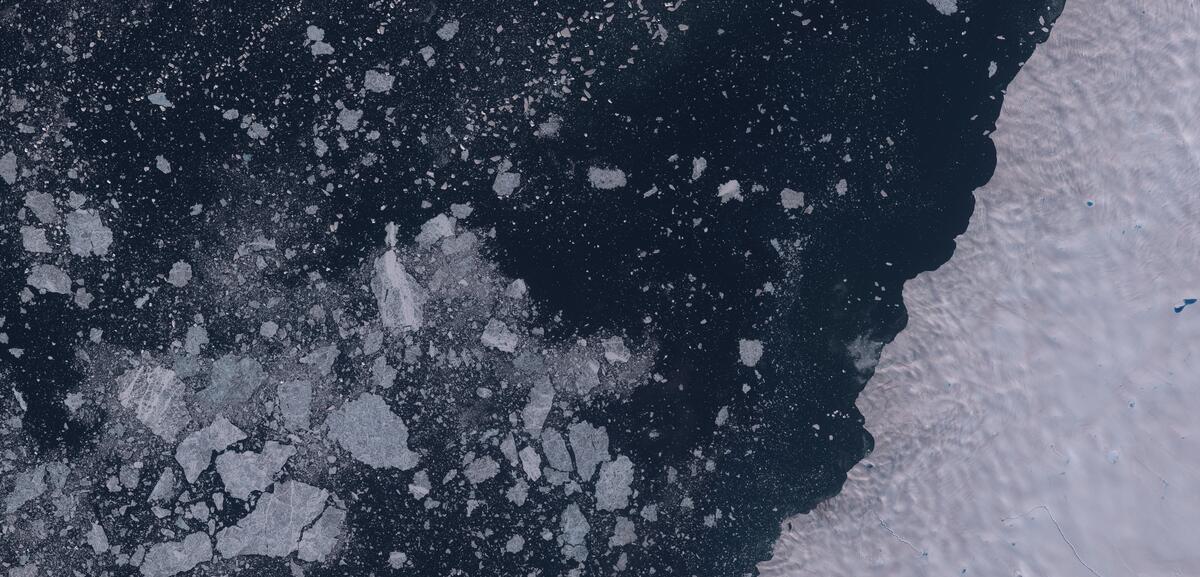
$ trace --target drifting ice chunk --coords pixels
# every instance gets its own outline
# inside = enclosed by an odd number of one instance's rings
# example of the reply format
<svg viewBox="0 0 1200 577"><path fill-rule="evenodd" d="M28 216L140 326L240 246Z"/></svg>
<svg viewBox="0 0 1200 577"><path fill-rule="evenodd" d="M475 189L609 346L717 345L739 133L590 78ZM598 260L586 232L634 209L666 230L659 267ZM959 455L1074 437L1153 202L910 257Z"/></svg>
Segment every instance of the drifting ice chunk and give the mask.
<svg viewBox="0 0 1200 577"><path fill-rule="evenodd" d="M519 535L514 535L506 542L505 549L506 552L512 554L518 553L524 549L525 542L524 538Z"/></svg>
<svg viewBox="0 0 1200 577"><path fill-rule="evenodd" d="M521 184L521 176L519 173L507 172L499 172L496 176L492 186L493 191L497 196L502 198L510 196Z"/></svg>
<svg viewBox="0 0 1200 577"><path fill-rule="evenodd" d="M165 93L160 91L151 94L146 97L149 102L155 105L166 108L173 108L174 104L169 99Z"/></svg>
<svg viewBox="0 0 1200 577"><path fill-rule="evenodd" d="M571 503L564 511L561 517L561 534L559 540L562 544L562 553L568 560L573 559L581 563L587 560L588 552L586 541L586 536L590 530L590 526L577 504Z"/></svg>
<svg viewBox="0 0 1200 577"><path fill-rule="evenodd" d="M740 183L736 180L731 180L719 186L717 195L723 204L732 199L743 201L744 199L741 193L741 188Z"/></svg>
<svg viewBox="0 0 1200 577"><path fill-rule="evenodd" d="M0 157L0 179L3 179L6 184L11 185L15 183L17 176L17 164L15 155L11 150Z"/></svg>
<svg viewBox="0 0 1200 577"><path fill-rule="evenodd" d="M601 190L610 190L626 186L627 180L625 173L621 169L615 168L605 168L593 166L588 169L588 177L590 182L593 187Z"/></svg>
<svg viewBox="0 0 1200 577"><path fill-rule="evenodd" d="M424 296L416 281L398 260L395 250L388 250L375 261L375 274L370 285L376 298L382 324L386 327L410 330L421 328L423 321L423 310Z"/></svg>
<svg viewBox="0 0 1200 577"><path fill-rule="evenodd" d="M490 319L487 324L484 331L481 336L481 342L486 346L505 352L513 353L518 345L518 338L516 334L512 333L504 322L494 319Z"/></svg>
<svg viewBox="0 0 1200 577"><path fill-rule="evenodd" d="M13 490L5 497L5 513L10 514L15 512L27 503L39 497L46 489L45 477L46 473L46 465L41 465L29 471L13 475Z"/></svg>
<svg viewBox="0 0 1200 577"><path fill-rule="evenodd" d="M40 264L34 266L31 272L27 278L27 284L33 288L52 293L63 294L70 294L71 279L60 267L53 265Z"/></svg>
<svg viewBox="0 0 1200 577"><path fill-rule="evenodd" d="M402 419L392 412L382 397L367 393L346 404L329 416L325 423L329 428L329 437L336 441L356 459L372 467L393 467L405 470L413 468L418 463L418 455L407 448L408 430Z"/></svg>
<svg viewBox="0 0 1200 577"><path fill-rule="evenodd" d="M340 355L340 352L336 345L328 345L316 349L298 360L301 364L315 366L320 374L323 376L329 375L335 362Z"/></svg>
<svg viewBox="0 0 1200 577"><path fill-rule="evenodd" d="M151 492L149 499L150 501L163 502L174 500L176 489L176 478L173 469L168 466L163 470Z"/></svg>
<svg viewBox="0 0 1200 577"><path fill-rule="evenodd" d="M156 158L156 168L161 172L165 174L169 174L172 169L170 162L163 155L157 155Z"/></svg>
<svg viewBox="0 0 1200 577"><path fill-rule="evenodd" d="M957 12L957 0L927 0L937 11L944 15L951 15Z"/></svg>
<svg viewBox="0 0 1200 577"><path fill-rule="evenodd" d="M277 389L277 402L284 426L289 430L296 431L308 429L310 425L312 386L310 382L305 380L298 380L281 383Z"/></svg>
<svg viewBox="0 0 1200 577"><path fill-rule="evenodd" d="M630 544L636 541L636 534L635 525L633 521L623 516L617 516L613 534L610 538L609 543L610 548L615 548Z"/></svg>
<svg viewBox="0 0 1200 577"><path fill-rule="evenodd" d="M272 493L264 493L258 500L253 511L238 521L237 525L226 528L217 533L217 550L225 559L240 555L260 555L276 557L284 557L297 550L305 528L325 510L325 503L329 495L327 491L301 482L288 481L277 485Z"/></svg>
<svg viewBox="0 0 1200 577"><path fill-rule="evenodd" d="M211 425L187 436L176 449L175 456L176 460L184 470L185 478L189 483L194 483L201 473L209 466L213 453L222 450L247 437L244 433L222 416L218 416Z"/></svg>
<svg viewBox="0 0 1200 577"><path fill-rule="evenodd" d="M210 560L213 555L212 545L207 533L197 532L189 535L181 541L160 543L153 545L146 554L140 569L141 574L146 577L168 577L188 571L203 562Z"/></svg>
<svg viewBox="0 0 1200 577"><path fill-rule="evenodd" d="M525 431L534 436L538 436L552 407L555 391L552 383L549 378L543 375L530 391L529 399L522 412L522 419Z"/></svg>
<svg viewBox="0 0 1200 577"><path fill-rule="evenodd" d="M492 458L488 456L484 456L475 459L464 468L464 474L470 483L477 484L495 477L499 471L499 464Z"/></svg>
<svg viewBox="0 0 1200 577"><path fill-rule="evenodd" d="M389 73L373 70L369 70L365 72L364 81L364 88L370 92L381 93L390 91L394 85L395 77Z"/></svg>
<svg viewBox="0 0 1200 577"><path fill-rule="evenodd" d="M520 461L522 469L531 481L537 481L541 476L541 457L533 447L524 447L519 454Z"/></svg>
<svg viewBox="0 0 1200 577"><path fill-rule="evenodd" d="M56 224L59 220L59 214L54 202L53 196L48 193L34 192L26 192L24 200L24 206L31 209L35 216L44 224Z"/></svg>
<svg viewBox="0 0 1200 577"><path fill-rule="evenodd" d="M426 247L430 245L434 244L444 238L453 236L455 224L454 220L444 214L439 214L422 224L420 232L415 239L422 247Z"/></svg>
<svg viewBox="0 0 1200 577"><path fill-rule="evenodd" d="M611 363L624 363L630 360L631 354L621 337L613 337L603 340L602 344L604 351L604 356L607 361Z"/></svg>
<svg viewBox="0 0 1200 577"><path fill-rule="evenodd" d="M266 375L261 363L250 357L242 357L229 353L214 361L210 376L210 385L201 392L202 399L213 407L221 407L239 405L248 401L265 381Z"/></svg>
<svg viewBox="0 0 1200 577"><path fill-rule="evenodd" d="M707 160L703 157L695 157L692 162L692 169L691 180L694 181L700 178L707 167Z"/></svg>
<svg viewBox="0 0 1200 577"><path fill-rule="evenodd" d="M628 499L632 491L630 486L633 481L633 464L628 458L622 455L617 457L615 461L602 463L595 488L596 510L613 511L623 509L628 506Z"/></svg>
<svg viewBox="0 0 1200 577"><path fill-rule="evenodd" d="M339 111L337 118L338 124L343 131L353 131L358 128L360 120L363 115L363 111L354 109L344 108Z"/></svg>
<svg viewBox="0 0 1200 577"><path fill-rule="evenodd" d="M739 354L742 364L748 367L752 367L756 365L764 354L763 346L761 340L755 340L739 339Z"/></svg>
<svg viewBox="0 0 1200 577"><path fill-rule="evenodd" d="M346 518L346 511L336 506L328 506L314 525L304 531L298 547L297 555L299 559L312 562L322 562L333 550L336 545Z"/></svg>
<svg viewBox="0 0 1200 577"><path fill-rule="evenodd" d="M179 433L188 422L190 418L185 398L187 387L172 370L157 366L143 366L126 370L116 381L119 387L118 399L121 405L133 411L137 419L163 440L174 443Z"/></svg>
<svg viewBox="0 0 1200 577"><path fill-rule="evenodd" d="M25 251L37 253L48 253L53 251L48 241L44 230L40 228L29 226L22 226L20 230L22 237L22 246Z"/></svg>
<svg viewBox="0 0 1200 577"><path fill-rule="evenodd" d="M106 552L110 546L105 530L100 524L93 522L92 526L86 535L87 544L92 548L94 553L99 554Z"/></svg>
<svg viewBox="0 0 1200 577"><path fill-rule="evenodd" d="M589 481L594 473L597 465L609 459L609 439L605 427L595 427L586 422L572 424L568 428L568 437L580 478L585 481Z"/></svg>
<svg viewBox="0 0 1200 577"><path fill-rule="evenodd" d="M458 32L460 25L458 20L452 20L445 23L438 29L436 33L439 38L444 41L450 41Z"/></svg>
<svg viewBox="0 0 1200 577"><path fill-rule="evenodd" d="M789 210L800 208L804 206L804 196L802 192L795 191L789 188L784 188L781 192L781 203L784 209Z"/></svg>
<svg viewBox="0 0 1200 577"><path fill-rule="evenodd" d="M296 453L296 449L289 445L283 445L274 441L267 441L261 453L247 452L224 452L216 458L216 468L229 495L239 499L246 500L252 492L265 490L273 481L274 475L281 470L289 458Z"/></svg>
<svg viewBox="0 0 1200 577"><path fill-rule="evenodd" d="M85 256L93 255L102 256L106 254L113 240L112 230L102 224L100 216L93 210L77 210L67 215L66 231L69 237L70 250L74 255Z"/></svg>
<svg viewBox="0 0 1200 577"><path fill-rule="evenodd" d="M172 285L181 288L187 285L192 278L192 268L189 263L182 261L177 261L172 266L168 274L167 282Z"/></svg>
<svg viewBox="0 0 1200 577"><path fill-rule="evenodd" d="M552 429L547 429L542 432L541 438L543 451L550 466L558 471L567 472L572 471L573 467L571 457L564 440L560 433Z"/></svg>

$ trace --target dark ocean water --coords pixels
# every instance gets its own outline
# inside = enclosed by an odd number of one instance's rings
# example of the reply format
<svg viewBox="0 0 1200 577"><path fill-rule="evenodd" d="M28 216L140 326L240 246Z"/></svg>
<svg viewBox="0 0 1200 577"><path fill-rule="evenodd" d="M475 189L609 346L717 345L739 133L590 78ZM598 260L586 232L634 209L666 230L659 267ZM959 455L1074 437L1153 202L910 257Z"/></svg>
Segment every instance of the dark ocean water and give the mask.
<svg viewBox="0 0 1200 577"><path fill-rule="evenodd" d="M839 492L847 471L870 451L874 443L854 403L874 365L850 354L856 343L888 343L906 323L901 284L949 259L973 209L972 191L991 176L996 156L990 138L1006 87L1061 11L1061 0L959 1L957 15L943 15L921 0L883 2L685 3L677 10L645 6L671 34L662 46L649 42L641 23L614 23L608 32L545 44L582 6L566 2L461 3L301 2L289 7L227 2L11 3L0 11L0 87L59 114L30 118L8 111L14 122L63 122L70 141L20 183L42 190L79 190L98 204L119 202L113 255L74 265L99 301L87 312L44 299L19 302L28 267L15 222L24 195L0 183L5 271L0 277L0 317L19 358L5 354L0 368L29 405L24 427L46 453L87 452L95 431L69 422L61 398L82 377L72 358L92 327L103 329L105 341L134 350L155 350L170 343L162 326L192 315L158 299L138 308L139 280L162 272L210 232L191 225L189 206L292 196L322 196L339 229L307 263L332 280L354 274L379 246L381 223L393 221L409 236L430 216L421 200L472 203L472 226L496 230L491 254L509 276L526 278L551 338L564 342L606 331L660 339L657 370L672 386L642 386L627 401L598 408L586 419L603 426L638 466L655 472L692 463L692 450L717 435L722 475L692 493L698 510L721 509L737 521L714 529L661 525L627 569L630 574L741 575L768 556L781 520ZM330 575L376 572L392 550L404 550L431 574L513 574L502 557L480 554L461 529L482 522L449 512L431 526L415 525L420 503L395 496L406 481L381 472L340 490L357 493L367 514L350 516L356 536ZM316 163L309 144L315 123L331 123L329 66L353 76L381 63L413 58L426 43L437 46L436 59L463 66L410 67L399 73L394 90L364 106L366 118L406 136L365 145L377 158L367 167L358 155L331 155ZM561 116L559 139L536 138L516 96L563 74L577 52L592 66L587 102L579 94L538 99L536 119ZM499 199L492 191L491 163L457 162L463 146L473 158L507 157L524 180L517 196ZM248 147L243 127L220 116L229 107L269 120L270 140ZM586 170L595 165L620 167L629 177L620 194L587 187ZM753 376L738 363L738 338L763 339L770 359ZM0 137L0 151L21 150L25 159L51 147L33 135L9 131ZM314 59L303 42L306 25L321 25L338 62ZM721 437L711 416L726 405L754 432ZM444 131L469 115L497 120L469 138ZM805 192L811 215L780 208L783 187ZM744 201L716 202L717 186L733 178L743 183ZM446 17L463 23L453 42L437 42L433 32ZM650 477L638 490L665 499L673 490L663 477ZM87 166L86 186L54 168L69 160ZM187 168L167 175L151 168L157 154ZM163 110L142 100L162 88L175 106ZM552 573L559 553L551 541L542 566ZM689 178L697 156L709 165L700 179ZM64 44L90 55L70 62ZM562 60L547 67L546 55L557 50ZM516 509L495 515L519 523ZM780 289L763 298L765 282Z"/></svg>

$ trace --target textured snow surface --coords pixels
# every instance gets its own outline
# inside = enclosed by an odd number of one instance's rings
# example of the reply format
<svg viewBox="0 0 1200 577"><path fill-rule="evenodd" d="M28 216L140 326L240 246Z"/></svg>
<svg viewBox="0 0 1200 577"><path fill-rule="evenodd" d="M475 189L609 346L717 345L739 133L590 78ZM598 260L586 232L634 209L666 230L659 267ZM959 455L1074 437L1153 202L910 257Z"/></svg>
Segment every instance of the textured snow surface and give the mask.
<svg viewBox="0 0 1200 577"><path fill-rule="evenodd" d="M980 192L972 223L949 263L905 286L910 325L886 350L859 403L876 438L876 451L853 470L843 492L810 514L793 518L761 572L772 576L887 575L1195 576L1200 564L1193 523L1200 517L1200 397L1195 390L1200 364L1200 310L1172 310L1200 289L1196 250L1200 243L1200 142L1200 57L1200 10L1187 2L1069 2L1048 43L1040 47L1009 89L997 133L998 165L994 178Z"/></svg>

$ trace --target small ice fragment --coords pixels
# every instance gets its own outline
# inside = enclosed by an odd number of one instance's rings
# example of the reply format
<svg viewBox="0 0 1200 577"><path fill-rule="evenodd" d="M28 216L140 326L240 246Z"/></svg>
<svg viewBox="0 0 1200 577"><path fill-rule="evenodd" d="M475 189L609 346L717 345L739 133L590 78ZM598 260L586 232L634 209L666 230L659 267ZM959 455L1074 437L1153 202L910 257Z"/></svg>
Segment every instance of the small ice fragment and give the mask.
<svg viewBox="0 0 1200 577"><path fill-rule="evenodd" d="M509 284L504 293L507 297L515 299L520 299L524 297L527 291L527 285L523 279L516 279Z"/></svg>
<svg viewBox="0 0 1200 577"><path fill-rule="evenodd" d="M729 416L729 410L728 406L722 406L719 410L717 415L715 419L716 426L720 427L724 425L727 421Z"/></svg>
<svg viewBox="0 0 1200 577"><path fill-rule="evenodd" d="M493 191L497 196L502 198L510 196L516 189L520 187L521 181L521 174L512 172L499 172L496 176L492 186Z"/></svg>
<svg viewBox="0 0 1200 577"><path fill-rule="evenodd" d="M13 488L5 498L5 513L10 514L14 513L26 504L42 495L46 489L45 479L46 475L46 465L42 464L26 472L12 474Z"/></svg>
<svg viewBox="0 0 1200 577"><path fill-rule="evenodd" d="M298 549L305 529L326 509L327 491L298 481L287 481L275 485L273 492L262 494L250 513L238 521L236 525L227 527L217 533L217 550L222 557L229 558L240 555L259 555L277 557L285 557Z"/></svg>
<svg viewBox="0 0 1200 577"><path fill-rule="evenodd" d="M252 122L247 129L247 135L251 138L258 140L265 139L270 133L269 129L264 125L258 122Z"/></svg>
<svg viewBox="0 0 1200 577"><path fill-rule="evenodd" d="M586 536L590 530L590 525L576 503L571 503L566 508L561 516L560 524L561 532L559 540L562 544L562 554L568 559L572 559L582 563L586 561L588 554L586 542Z"/></svg>
<svg viewBox="0 0 1200 577"><path fill-rule="evenodd" d="M313 56L328 55L334 52L333 47L329 44L324 42L324 30L314 25L309 25L306 30L307 41L312 42L310 50Z"/></svg>
<svg viewBox="0 0 1200 577"><path fill-rule="evenodd" d="M344 524L347 514L343 508L329 505L314 524L305 530L297 549L297 557L303 561L316 562L323 562L336 546Z"/></svg>
<svg viewBox="0 0 1200 577"><path fill-rule="evenodd" d="M518 553L524 549L525 541L523 537L519 535L514 535L505 543L505 552L512 554Z"/></svg>
<svg viewBox="0 0 1200 577"><path fill-rule="evenodd" d="M580 479L590 481L598 464L609 460L609 439L605 427L596 427L587 422L573 423L568 428L568 436Z"/></svg>
<svg viewBox="0 0 1200 577"><path fill-rule="evenodd" d="M181 288L187 285L190 281L192 277L192 268L189 263L182 261L177 261L172 266L168 274L167 282L176 287Z"/></svg>
<svg viewBox="0 0 1200 577"><path fill-rule="evenodd" d="M105 530L99 523L93 522L92 526L86 535L86 539L88 544L92 549L94 553L99 554L106 552L110 545Z"/></svg>
<svg viewBox="0 0 1200 577"><path fill-rule="evenodd" d="M743 201L744 199L741 193L741 187L738 180L730 180L723 184L719 185L717 195L723 204L732 199Z"/></svg>
<svg viewBox="0 0 1200 577"><path fill-rule="evenodd" d="M795 191L789 188L784 188L781 192L781 204L785 210L791 210L803 207L804 205L804 196L802 192Z"/></svg>
<svg viewBox="0 0 1200 577"><path fill-rule="evenodd" d="M601 190L610 190L626 186L627 182L626 174L620 168L608 168L593 166L588 169L588 177L590 182L593 187Z"/></svg>
<svg viewBox="0 0 1200 577"><path fill-rule="evenodd" d="M382 324L386 327L410 330L421 328L423 321L422 307L425 299L424 294L417 282L405 269L398 259L395 250L388 250L375 261L375 274L370 285L376 298Z"/></svg>
<svg viewBox="0 0 1200 577"><path fill-rule="evenodd" d="M846 179L840 179L835 186L835 190L838 195L841 196L845 195L848 190L848 184Z"/></svg>
<svg viewBox="0 0 1200 577"><path fill-rule="evenodd" d="M27 284L33 288L52 293L63 294L70 294L71 279L62 269L54 265L40 264L34 266L27 278Z"/></svg>
<svg viewBox="0 0 1200 577"><path fill-rule="evenodd" d="M615 523L614 532L609 541L609 547L615 548L631 544L636 541L636 534L634 522L628 518L623 516L618 516Z"/></svg>
<svg viewBox="0 0 1200 577"><path fill-rule="evenodd" d="M367 70L364 76L364 88L370 92L381 93L390 91L394 84L395 76L383 71L371 70Z"/></svg>
<svg viewBox="0 0 1200 577"><path fill-rule="evenodd" d="M156 158L156 168L161 172L165 174L170 174L172 170L171 164L163 155L157 155Z"/></svg>
<svg viewBox="0 0 1200 577"><path fill-rule="evenodd" d="M552 468L562 472L569 472L573 470L572 460L565 441L560 433L553 429L544 429L541 436L542 448L548 463Z"/></svg>
<svg viewBox="0 0 1200 577"><path fill-rule="evenodd" d="M763 343L759 340L740 339L738 348L740 360L742 364L748 367L752 367L756 365L763 355Z"/></svg>
<svg viewBox="0 0 1200 577"><path fill-rule="evenodd" d="M998 64L994 61L990 61L988 68L988 77L991 78L995 76L998 70Z"/></svg>
<svg viewBox="0 0 1200 577"><path fill-rule="evenodd" d="M937 11L944 15L951 15L957 12L957 0L927 0Z"/></svg>
<svg viewBox="0 0 1200 577"><path fill-rule="evenodd" d="M450 41L458 33L460 24L458 20L452 20L446 22L438 29L436 33L439 38L444 41Z"/></svg>
<svg viewBox="0 0 1200 577"><path fill-rule="evenodd" d="M439 214L422 224L419 234L414 239L423 247L427 247L443 239L454 235L455 223L453 219L444 214Z"/></svg>
<svg viewBox="0 0 1200 577"><path fill-rule="evenodd" d="M510 331L504 322L494 319L490 319L487 324L480 338L482 343L486 346L505 352L511 353L515 351L519 340L517 335Z"/></svg>
<svg viewBox="0 0 1200 577"><path fill-rule="evenodd" d="M534 436L538 436L552 407L555 393L553 385L547 376L542 376L530 391L528 402L522 411L522 421L526 432Z"/></svg>
<svg viewBox="0 0 1200 577"><path fill-rule="evenodd" d="M26 193L24 200L24 206L30 208L39 221L45 224L56 224L59 220L59 214L53 196L48 193L35 192L31 191Z"/></svg>
<svg viewBox="0 0 1200 577"><path fill-rule="evenodd" d="M118 400L121 405L134 413L135 417L156 435L164 440L172 443L191 418L186 404L187 385L178 378L175 371L160 366L144 365L126 371L115 380L119 388Z"/></svg>
<svg viewBox="0 0 1200 577"><path fill-rule="evenodd" d="M630 360L631 354L621 337L614 336L604 340L602 344L604 351L604 356L607 361L611 363L625 363Z"/></svg>
<svg viewBox="0 0 1200 577"><path fill-rule="evenodd" d="M522 469L531 481L537 481L541 476L541 458L535 448L526 446L519 453L519 458Z"/></svg>
<svg viewBox="0 0 1200 577"><path fill-rule="evenodd" d="M311 411L311 404L313 392L311 382L304 380L296 380L282 383L277 387L277 404L285 428L292 431L298 431L308 429L310 425Z"/></svg>

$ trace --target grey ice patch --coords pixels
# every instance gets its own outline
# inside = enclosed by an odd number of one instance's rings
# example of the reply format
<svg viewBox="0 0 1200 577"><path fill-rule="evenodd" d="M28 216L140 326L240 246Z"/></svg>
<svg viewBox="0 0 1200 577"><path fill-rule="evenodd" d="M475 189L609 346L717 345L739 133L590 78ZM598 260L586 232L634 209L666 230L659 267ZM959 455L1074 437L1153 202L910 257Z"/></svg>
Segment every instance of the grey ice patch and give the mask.
<svg viewBox="0 0 1200 577"><path fill-rule="evenodd" d="M951 15L957 12L957 0L927 0L937 11L944 15Z"/></svg>
<svg viewBox="0 0 1200 577"><path fill-rule="evenodd" d="M380 93L387 92L391 90L394 84L395 76L385 72L373 70L369 70L365 72L363 85L365 89L371 92Z"/></svg>
<svg viewBox="0 0 1200 577"><path fill-rule="evenodd" d="M200 392L202 399L213 408L241 405L249 400L266 379L266 375L261 363L249 356L242 357L229 353L213 362L210 377L210 385Z"/></svg>
<svg viewBox="0 0 1200 577"><path fill-rule="evenodd" d="M505 352L511 353L515 351L518 344L518 337L507 326L504 322L494 319L490 319L487 324L484 331L481 335L480 340L486 346Z"/></svg>
<svg viewBox="0 0 1200 577"><path fill-rule="evenodd" d="M457 20L446 21L436 32L436 34L442 41L449 41L455 37L459 30L460 24Z"/></svg>
<svg viewBox="0 0 1200 577"><path fill-rule="evenodd" d="M626 186L627 182L626 174L620 168L610 168L591 166L588 170L588 177L589 181L593 187L602 190L610 190Z"/></svg>
<svg viewBox="0 0 1200 577"><path fill-rule="evenodd" d="M40 228L29 226L22 226L20 229L23 249L28 252L39 253L51 253L52 249L48 241L44 230Z"/></svg>
<svg viewBox="0 0 1200 577"><path fill-rule="evenodd" d="M409 274L398 260L395 250L388 250L375 261L375 274L370 285L376 298L382 324L386 327L410 330L421 328L423 322L423 313L422 308L425 298L423 292L415 279Z"/></svg>
<svg viewBox="0 0 1200 577"><path fill-rule="evenodd" d="M729 415L729 410L728 406L722 406L719 410L714 422L717 427L721 427L727 422Z"/></svg>
<svg viewBox="0 0 1200 577"><path fill-rule="evenodd" d="M188 571L201 563L212 559L213 553L212 545L209 536L201 531L189 535L181 541L160 543L153 545L146 554L140 568L141 574L145 577L168 577Z"/></svg>
<svg viewBox="0 0 1200 577"><path fill-rule="evenodd" d="M164 174L170 174L172 170L171 164L163 155L157 155L156 158L156 168Z"/></svg>
<svg viewBox="0 0 1200 577"><path fill-rule="evenodd" d="M497 196L503 198L509 196L521 186L521 177L520 173L508 172L499 172L496 176L493 183L492 190Z"/></svg>
<svg viewBox="0 0 1200 577"><path fill-rule="evenodd" d="M552 408L555 392L553 385L549 378L542 375L530 391L528 401L522 412L522 421L526 432L534 436L538 436L549 413Z"/></svg>
<svg viewBox="0 0 1200 577"><path fill-rule="evenodd" d="M66 216L66 229L69 239L70 249L73 254L81 256L95 255L100 256L106 255L113 240L112 230L104 225L98 213L93 210L76 210Z"/></svg>
<svg viewBox="0 0 1200 577"><path fill-rule="evenodd" d="M622 455L617 457L614 461L602 463L595 488L596 509L604 511L613 511L623 509L628 506L628 499L632 492L631 486L634 477L633 464L628 458Z"/></svg>
<svg viewBox="0 0 1200 577"><path fill-rule="evenodd" d="M33 288L56 294L70 294L71 279L62 269L55 265L40 264L34 266L27 278L27 284Z"/></svg>
<svg viewBox="0 0 1200 577"><path fill-rule="evenodd" d="M742 364L748 367L754 367L762 358L764 351L762 342L759 340L740 339L738 345L739 357Z"/></svg>
<svg viewBox="0 0 1200 577"><path fill-rule="evenodd" d="M35 563L29 563L27 564L9 569L7 573L7 577L39 577L43 574L40 573L38 565Z"/></svg>
<svg viewBox="0 0 1200 577"><path fill-rule="evenodd" d="M333 551L336 546L344 524L347 514L345 510L335 506L329 506L312 526L304 530L301 540L297 548L297 555L300 560L312 562L323 562Z"/></svg>
<svg viewBox="0 0 1200 577"><path fill-rule="evenodd" d="M329 431L329 438L335 440L357 460L372 467L393 467L405 470L415 467L419 459L418 455L407 448L408 430L402 419L392 412L382 397L366 392L355 400L347 403L330 415L326 421Z"/></svg>
<svg viewBox="0 0 1200 577"><path fill-rule="evenodd" d="M781 192L781 204L785 210L793 210L804 206L804 194L801 192L795 191L789 188L784 188Z"/></svg>
<svg viewBox="0 0 1200 577"><path fill-rule="evenodd" d="M185 479L190 483L194 483L201 473L209 466L214 452L220 451L247 437L243 432L222 416L218 416L210 426L186 436L176 449L175 458L184 471Z"/></svg>
<svg viewBox="0 0 1200 577"><path fill-rule="evenodd" d="M277 389L277 405L285 428L292 431L306 430L310 427L311 411L311 403L313 394L312 385L308 380L298 380L281 383Z"/></svg>
<svg viewBox="0 0 1200 577"><path fill-rule="evenodd" d="M274 492L261 495L252 511L234 525L217 532L217 550L225 559L240 555L260 555L276 557L286 557L298 548L306 527L316 519L325 509L325 503L329 495L328 491L297 481L288 481L275 486Z"/></svg>
<svg viewBox="0 0 1200 577"><path fill-rule="evenodd" d="M269 136L270 130L264 125L258 122L252 122L247 129L247 134L250 138L258 140L264 139Z"/></svg>
<svg viewBox="0 0 1200 577"><path fill-rule="evenodd" d="M17 511L26 504L42 495L47 487L45 482L46 472L46 465L42 464L28 471L12 475L13 483L12 489L5 498L5 514L11 514Z"/></svg>
<svg viewBox="0 0 1200 577"><path fill-rule="evenodd" d="M848 191L848 184L846 179L840 179L835 185L835 192L840 196L844 196Z"/></svg>
<svg viewBox="0 0 1200 577"><path fill-rule="evenodd" d="M0 157L0 176L6 184L10 185L14 184L17 178L17 168L16 155L12 150Z"/></svg>
<svg viewBox="0 0 1200 577"><path fill-rule="evenodd" d="M229 495L245 501L253 491L264 491L273 481L275 474L282 470L288 459L296 453L296 449L289 445L283 445L274 441L267 441L261 453L249 452L224 452L216 458L216 469Z"/></svg>
<svg viewBox="0 0 1200 577"><path fill-rule="evenodd" d="M717 195L722 204L734 199L740 201L744 200L740 183L736 180L730 180L725 183L718 186Z"/></svg>
<svg viewBox="0 0 1200 577"><path fill-rule="evenodd" d="M587 422L573 423L568 428L568 436L580 479L588 482L594 473L596 466L609 459L609 439L605 427L596 427Z"/></svg>
<svg viewBox="0 0 1200 577"><path fill-rule="evenodd" d="M539 138L552 139L557 138L560 132L562 125L562 119L560 116L551 114L547 121L540 123L535 131L535 136Z"/></svg>
<svg viewBox="0 0 1200 577"><path fill-rule="evenodd" d="M342 108L339 112L337 118L337 122L343 131L352 131L356 130L363 115L363 111L346 108Z"/></svg>
<svg viewBox="0 0 1200 577"><path fill-rule="evenodd" d="M562 553L568 560L572 559L581 563L586 561L588 554L586 542L586 537L590 529L590 525L576 503L571 503L566 508L561 516L560 526L561 530L559 541L562 545Z"/></svg>
<svg viewBox="0 0 1200 577"><path fill-rule="evenodd" d="M173 469L168 466L163 470L155 484L148 499L153 502L167 502L173 500L176 494L177 486L177 481Z"/></svg>
<svg viewBox="0 0 1200 577"><path fill-rule="evenodd" d="M389 388L393 385L398 374L397 370L388 364L385 356L381 355L375 359L372 365L372 379L375 385L381 388Z"/></svg>
<svg viewBox="0 0 1200 577"><path fill-rule="evenodd" d="M846 346L848 353L856 369L861 374L866 374L872 372L875 368L879 360L883 345L883 343L873 341L864 336L860 336Z"/></svg>
<svg viewBox="0 0 1200 577"><path fill-rule="evenodd" d="M180 431L186 426L190 419L186 401L187 385L181 381L173 370L158 366L145 365L127 370L117 378L116 382L119 388L118 401L125 408L133 411L135 417L156 435L167 442L174 443Z"/></svg>
<svg viewBox="0 0 1200 577"><path fill-rule="evenodd" d="M489 456L484 456L475 459L465 467L463 472L465 476L471 484L479 484L496 476L499 471L499 465L494 459Z"/></svg>
<svg viewBox="0 0 1200 577"><path fill-rule="evenodd" d="M191 355L199 355L203 347L210 343L207 330L202 326L193 324L188 329L185 337L184 350Z"/></svg>
<svg viewBox="0 0 1200 577"><path fill-rule="evenodd" d="M541 437L542 447L550 467L562 472L569 472L573 470L572 460L565 441L560 433L553 429L545 429L542 433Z"/></svg>
<svg viewBox="0 0 1200 577"><path fill-rule="evenodd" d="M164 108L173 108L174 104L170 101L165 93L160 91L151 94L146 97L150 103Z"/></svg>
<svg viewBox="0 0 1200 577"><path fill-rule="evenodd" d="M524 279L515 279L507 286L504 292L505 296L514 299L520 299L524 297L528 289Z"/></svg>
<svg viewBox="0 0 1200 577"><path fill-rule="evenodd" d="M38 219L40 221L45 224L56 224L59 220L59 214L52 195L45 193L31 191L26 193L24 200L24 206L30 209Z"/></svg>
<svg viewBox="0 0 1200 577"><path fill-rule="evenodd" d="M181 288L187 285L193 277L191 264L183 261L177 261L172 266L168 273L167 282L172 285Z"/></svg>

